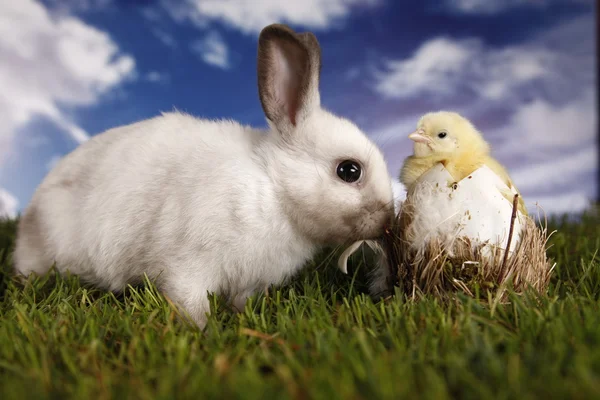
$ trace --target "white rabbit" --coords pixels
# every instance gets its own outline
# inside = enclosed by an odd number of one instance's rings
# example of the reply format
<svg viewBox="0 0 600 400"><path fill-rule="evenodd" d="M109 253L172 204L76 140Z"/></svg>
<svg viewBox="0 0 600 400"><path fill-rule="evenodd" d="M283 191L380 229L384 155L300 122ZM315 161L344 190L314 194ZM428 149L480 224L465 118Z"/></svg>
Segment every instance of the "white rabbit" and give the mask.
<svg viewBox="0 0 600 400"><path fill-rule="evenodd" d="M151 119L109 130L94 137L63 158L38 187L20 222L14 259L16 270L22 275L46 273L54 262L61 273L69 271L89 283L108 290L121 291L129 284L137 284L146 274L202 328L205 324L209 308L208 292L224 294L236 308L243 309L247 297L271 284L280 284L295 273L323 246L347 244L359 240L379 237L392 216L392 190L386 164L380 150L352 123L321 108L319 91L320 47L313 33L296 33L285 25L275 24L262 29L258 45L258 85L260 98L270 129L262 132L231 121L209 121L178 113L167 113Z"/></svg>

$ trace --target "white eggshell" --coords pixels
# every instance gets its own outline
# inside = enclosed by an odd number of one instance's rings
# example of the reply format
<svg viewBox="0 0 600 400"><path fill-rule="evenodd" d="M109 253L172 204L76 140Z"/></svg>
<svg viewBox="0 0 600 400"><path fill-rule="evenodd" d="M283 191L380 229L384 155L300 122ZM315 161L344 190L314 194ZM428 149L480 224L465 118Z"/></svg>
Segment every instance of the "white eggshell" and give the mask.
<svg viewBox="0 0 600 400"><path fill-rule="evenodd" d="M505 249L507 245L512 215L512 203L502 195L501 190L516 195L516 191L512 190L490 169L485 165L457 183L442 164L437 164L419 178L405 200L415 205L410 225L411 234L413 247L421 247L431 239L436 238L441 239L447 248L451 248L451 244L457 237L467 237L476 243L485 243ZM366 241L357 241L349 246L338 259L338 269L347 274L347 260ZM518 210L509 251L513 251L520 240L525 217ZM491 256L492 247L487 246L482 249L483 256ZM382 252L381 248L367 243L375 250Z"/></svg>
<svg viewBox="0 0 600 400"><path fill-rule="evenodd" d="M467 237L472 240L506 248L510 228L513 204L502 195L501 191L512 193L505 183L490 169L486 166L481 167L457 183L442 164L437 164L418 179L407 199L416 205L411 226L416 234L415 238L424 241L436 236L440 237L444 240L452 240L457 237ZM519 211L515 220L510 248L512 252L520 239L524 217Z"/></svg>

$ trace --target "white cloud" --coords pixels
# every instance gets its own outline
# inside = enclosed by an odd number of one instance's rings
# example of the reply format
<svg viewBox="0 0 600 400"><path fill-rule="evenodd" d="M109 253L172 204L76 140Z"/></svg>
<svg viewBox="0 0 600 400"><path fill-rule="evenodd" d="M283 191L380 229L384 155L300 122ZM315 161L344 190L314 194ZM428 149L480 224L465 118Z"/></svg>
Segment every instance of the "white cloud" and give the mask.
<svg viewBox="0 0 600 400"><path fill-rule="evenodd" d="M563 215L564 214L579 213L588 210L591 205L590 196L582 191L575 190L571 192L549 196L534 196L530 199L525 199L528 210L531 215L537 215L539 214L542 219L545 215L549 216L553 214ZM532 202L528 200L535 200Z"/></svg>
<svg viewBox="0 0 600 400"><path fill-rule="evenodd" d="M487 49L480 39L471 38L457 40L445 37L438 37L425 42L407 59L387 61L384 71L377 72L374 89L385 97L400 99L426 94L449 98L466 89L472 91L484 99L492 101L502 100L509 96L517 89L526 89L538 80L548 80L557 78L556 73L547 67L557 62L558 55L546 49L529 46L518 46L501 49Z"/></svg>
<svg viewBox="0 0 600 400"><path fill-rule="evenodd" d="M164 45L168 47L173 48L177 47L177 43L175 39L174 39L172 35L160 29L156 28L155 27L152 31L152 32Z"/></svg>
<svg viewBox="0 0 600 400"><path fill-rule="evenodd" d="M381 0L310 0L296 1L264 0L260 1L248 0L187 0L184 6L174 5L170 1L164 0L163 5L176 20L190 19L201 27L206 27L211 21L217 21L233 27L247 34L256 34L267 25L277 22L303 26L316 30L328 28L332 25L340 22L347 18L353 8L362 6L371 7L380 4Z"/></svg>
<svg viewBox="0 0 600 400"><path fill-rule="evenodd" d="M17 214L18 205L19 203L16 197L11 194L11 193L0 187L0 218L14 218Z"/></svg>
<svg viewBox="0 0 600 400"><path fill-rule="evenodd" d="M147 81L155 83L160 83L165 82L168 78L168 74L164 73L161 73L157 71L150 71L144 77Z"/></svg>
<svg viewBox="0 0 600 400"><path fill-rule="evenodd" d="M505 127L493 132L494 136L507 139L500 145L496 146L497 152L505 156L523 155L532 152L541 153L540 158L551 158L555 160L571 150L584 148L591 149L595 148L594 140L596 135L598 123L595 94L592 88L582 91L581 96L563 105L558 106L541 99L537 99L527 104L520 106L513 114Z"/></svg>
<svg viewBox="0 0 600 400"><path fill-rule="evenodd" d="M46 3L53 9L60 12L64 12L70 14L76 12L86 12L106 9L107 8L113 5L113 0L46 0Z"/></svg>
<svg viewBox="0 0 600 400"><path fill-rule="evenodd" d="M48 118L64 130L77 142L83 142L90 136L69 118L63 107L94 105L102 95L134 75L134 58L119 53L119 48L106 33L84 23L77 18L66 15L53 15L39 3L31 0L21 0L17 2L8 1L0 2L0 88L0 117L3 121L0 127L0 165L5 161L17 131L38 115Z"/></svg>
<svg viewBox="0 0 600 400"><path fill-rule="evenodd" d="M452 78L457 75L473 55L475 46L480 46L477 40L469 40L457 42L443 37L430 40L421 46L410 59L389 61L386 66L386 70L377 74L377 82L375 88L380 94L390 98L404 98L425 92L436 93L440 92L450 94Z"/></svg>
<svg viewBox="0 0 600 400"><path fill-rule="evenodd" d="M361 73L361 69L358 67L351 67L346 71L345 76L347 80L353 80L357 79L360 75Z"/></svg>
<svg viewBox="0 0 600 400"><path fill-rule="evenodd" d="M22 139L21 143L23 144L25 148L29 149L33 149L42 147L51 144L51 139L47 136L37 132L31 134L25 135Z"/></svg>
<svg viewBox="0 0 600 400"><path fill-rule="evenodd" d="M160 11L153 7L145 7L141 9L141 13L145 19L146 18L148 21L155 22L159 21L161 20L161 16Z"/></svg>
<svg viewBox="0 0 600 400"><path fill-rule="evenodd" d="M435 37L424 42L406 58L385 61L383 70L376 73L373 89L384 97L391 99L411 99L418 96L428 96L446 104L462 97L479 101L509 104L521 102L525 98L544 98L557 102L571 99L581 91L595 84L595 48L594 19L592 14L576 18L545 31L522 43L502 47L488 46L479 38L454 39L449 37Z"/></svg>
<svg viewBox="0 0 600 400"><path fill-rule="evenodd" d="M451 11L467 14L492 14L509 10L513 8L526 6L527 7L543 8L555 3L574 3L583 4L592 3L592 0L445 0L445 8Z"/></svg>
<svg viewBox="0 0 600 400"><path fill-rule="evenodd" d="M547 191L556 187L569 186L575 182L582 181L586 176L591 174L597 169L598 161L598 151L593 145L571 154L553 160L525 166L514 170L511 174L512 179L519 190L525 193L533 193ZM592 186L595 182L585 182L585 186Z"/></svg>
<svg viewBox="0 0 600 400"><path fill-rule="evenodd" d="M210 31L203 39L192 42L190 49L194 52L206 63L213 66L223 69L230 69L229 51L228 47L223 38L217 31Z"/></svg>

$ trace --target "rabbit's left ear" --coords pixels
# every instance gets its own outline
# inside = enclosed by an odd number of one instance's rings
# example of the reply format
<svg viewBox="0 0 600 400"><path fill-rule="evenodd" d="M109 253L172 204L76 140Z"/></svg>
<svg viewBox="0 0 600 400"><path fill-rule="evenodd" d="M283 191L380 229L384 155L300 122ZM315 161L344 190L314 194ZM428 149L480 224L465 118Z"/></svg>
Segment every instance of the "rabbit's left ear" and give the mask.
<svg viewBox="0 0 600 400"><path fill-rule="evenodd" d="M315 109L320 107L319 83L321 60L321 50L318 42L314 34L307 32L298 34L286 25L274 24L266 27L260 32L258 50L258 67L257 65L259 94L262 107L267 118L274 123L276 128L282 132L287 131L291 126L295 126Z"/></svg>

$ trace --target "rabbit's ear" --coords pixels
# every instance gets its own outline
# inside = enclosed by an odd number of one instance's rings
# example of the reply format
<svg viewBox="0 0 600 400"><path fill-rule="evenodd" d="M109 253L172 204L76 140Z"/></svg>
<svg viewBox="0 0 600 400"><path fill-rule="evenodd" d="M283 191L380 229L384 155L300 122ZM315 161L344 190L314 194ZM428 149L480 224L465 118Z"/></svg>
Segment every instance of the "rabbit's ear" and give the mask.
<svg viewBox="0 0 600 400"><path fill-rule="evenodd" d="M263 29L259 37L258 54L258 83L260 99L265 115L281 132L291 125L295 126L313 110L320 106L319 83L321 60L321 51L316 37L310 32L297 34L288 26L280 24L272 24Z"/></svg>

